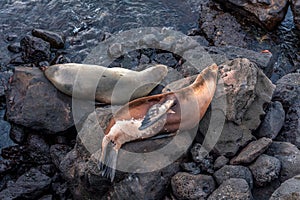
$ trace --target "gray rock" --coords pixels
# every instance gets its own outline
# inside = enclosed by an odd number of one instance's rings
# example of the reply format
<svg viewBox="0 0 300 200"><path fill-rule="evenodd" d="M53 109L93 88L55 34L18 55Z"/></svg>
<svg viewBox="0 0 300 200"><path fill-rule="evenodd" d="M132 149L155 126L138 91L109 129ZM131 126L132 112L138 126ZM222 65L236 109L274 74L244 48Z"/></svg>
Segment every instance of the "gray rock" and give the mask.
<svg viewBox="0 0 300 200"><path fill-rule="evenodd" d="M39 38L43 39L45 41L49 42L50 46L54 48L64 48L65 42L65 37L61 34L55 32L39 29L33 29L32 31L32 35Z"/></svg>
<svg viewBox="0 0 300 200"><path fill-rule="evenodd" d="M67 145L59 144L55 144L50 147L50 153L52 161L55 165L58 169L59 167L61 162L68 152L71 151L71 147Z"/></svg>
<svg viewBox="0 0 300 200"><path fill-rule="evenodd" d="M300 199L300 175L299 175L287 180L283 183L281 185L272 195L270 199L271 200L295 200Z"/></svg>
<svg viewBox="0 0 300 200"><path fill-rule="evenodd" d="M288 110L286 116L285 122L283 128L276 138L276 140L281 141L290 142L295 145L300 149L300 102L299 102L292 105L291 106Z"/></svg>
<svg viewBox="0 0 300 200"><path fill-rule="evenodd" d="M263 137L256 141L254 141L249 144L234 158L229 162L232 164L248 164L255 160L258 156L259 156L271 145L272 141L271 139Z"/></svg>
<svg viewBox="0 0 300 200"><path fill-rule="evenodd" d="M270 104L267 110L267 113L259 128L257 135L258 138L265 137L273 139L276 138L284 123L285 117L285 112L283 108L281 103L277 101L275 101Z"/></svg>
<svg viewBox="0 0 300 200"><path fill-rule="evenodd" d="M167 167L158 171L149 173L132 175L126 175L123 180L115 184L111 189L104 197L104 199L162 199L167 193L166 189L170 182L171 177L175 175L179 171L179 167L178 163L173 163ZM97 186L93 184L94 187L98 187Z"/></svg>
<svg viewBox="0 0 300 200"><path fill-rule="evenodd" d="M218 155L223 155L227 157L232 157L236 155L240 148L245 146L246 145L251 141L255 139L254 136L251 135L251 131L245 127L243 126L238 126L232 122L226 122L224 125L222 132L218 140L216 145L214 147L213 151Z"/></svg>
<svg viewBox="0 0 300 200"><path fill-rule="evenodd" d="M213 175L218 185L220 185L225 181L231 178L236 178L245 179L248 184L250 188L253 188L253 180L251 172L247 167L241 166L226 165L214 173L214 175Z"/></svg>
<svg viewBox="0 0 300 200"><path fill-rule="evenodd" d="M242 16L247 17L248 20L252 21L265 28L268 30L274 30L283 20L287 11L288 7L288 1L286 0L263 1L246 1L242 0L236 1L232 0L222 1L218 0L218 2L222 3L224 5L229 9L232 10Z"/></svg>
<svg viewBox="0 0 300 200"><path fill-rule="evenodd" d="M20 45L20 43L15 43L8 45L7 49L11 52L15 53L19 53L23 50L22 49Z"/></svg>
<svg viewBox="0 0 300 200"><path fill-rule="evenodd" d="M263 187L256 186L252 189L252 193L255 200L266 200L270 198L273 193L281 184L279 180L280 179L276 179L270 182L270 183Z"/></svg>
<svg viewBox="0 0 300 200"><path fill-rule="evenodd" d="M26 137L26 135L24 131L23 127L13 124L10 132L10 138L15 142L19 144L23 143L25 141Z"/></svg>
<svg viewBox="0 0 300 200"><path fill-rule="evenodd" d="M37 63L43 61L48 61L50 58L50 53L51 55L50 48L50 44L47 42L39 38L27 35L22 39L20 43L24 53L22 56L22 57L25 62L32 63Z"/></svg>
<svg viewBox="0 0 300 200"><path fill-rule="evenodd" d="M74 125L71 110L71 98L61 93L46 79L44 75L39 69L35 68L17 67L15 70L13 81L7 95L7 119L17 124L39 130L44 130L43 133L54 133L63 131Z"/></svg>
<svg viewBox="0 0 300 200"><path fill-rule="evenodd" d="M39 135L29 135L27 139L27 143L26 150L24 153L24 162L30 163L47 164L51 163L50 150L50 148L45 139L43 138Z"/></svg>
<svg viewBox="0 0 300 200"><path fill-rule="evenodd" d="M193 175L186 173L179 172L174 177L173 175L171 182L172 190L175 196L178 200L191 199L207 199L207 198L215 189L215 183L213 177L205 175L199 174L201 175Z"/></svg>
<svg viewBox="0 0 300 200"><path fill-rule="evenodd" d="M300 1L298 0L291 0L293 1L289 1L291 2L291 6L293 13L294 21L295 25L299 31L300 29Z"/></svg>
<svg viewBox="0 0 300 200"><path fill-rule="evenodd" d="M259 156L257 160L252 164L249 167L253 175L255 184L258 186L264 186L268 183L279 177L281 166L280 160L277 159L277 158L262 154L263 155Z"/></svg>
<svg viewBox="0 0 300 200"><path fill-rule="evenodd" d="M46 195L42 197L37 200L52 200L53 198L53 196L51 195Z"/></svg>
<svg viewBox="0 0 300 200"><path fill-rule="evenodd" d="M271 77L273 67L274 63L273 54L259 53L261 52L253 51L248 49L235 46L225 45L227 46L213 47L207 47L205 48L214 61L219 65L229 60L231 60L239 58L246 58L257 65L267 76L267 77Z"/></svg>
<svg viewBox="0 0 300 200"><path fill-rule="evenodd" d="M220 156L215 160L214 165L214 169L217 170L221 168L226 165L229 161L229 159L224 156Z"/></svg>
<svg viewBox="0 0 300 200"><path fill-rule="evenodd" d="M50 186L51 182L51 178L43 174L39 171L35 169L32 169L19 177L15 183L7 187L7 188L0 192L0 199L6 200L21 199L33 199L37 198L47 190Z"/></svg>
<svg viewBox="0 0 300 200"><path fill-rule="evenodd" d="M230 45L242 47L246 47L247 45L244 39L246 37L246 33L241 26L236 20L233 16L228 13L226 13L212 9L208 6L203 6L201 11L199 20L200 30L204 33L207 40L214 44L214 46Z"/></svg>
<svg viewBox="0 0 300 200"><path fill-rule="evenodd" d="M253 199L250 188L246 181L244 179L232 178L231 178L222 183L209 197L208 200L229 200L233 199L238 200L253 200Z"/></svg>
<svg viewBox="0 0 300 200"><path fill-rule="evenodd" d="M265 153L265 154L276 157L280 160L281 164L280 181L283 182L288 179L291 178L296 175L300 174L300 167L299 169L300 163L300 150L294 145L290 143L286 142L273 142Z"/></svg>
<svg viewBox="0 0 300 200"><path fill-rule="evenodd" d="M5 72L0 72L0 96L4 96L6 91L8 88L9 80L10 78L13 74L13 72L9 71L3 71Z"/></svg>
<svg viewBox="0 0 300 200"><path fill-rule="evenodd" d="M196 175L201 173L201 170L199 166L194 162L189 162L187 163L183 163L180 165L183 170L184 171L194 175Z"/></svg>
<svg viewBox="0 0 300 200"><path fill-rule="evenodd" d="M279 101L282 103L283 107L285 110L287 112L290 106L297 103L298 102L300 102L300 73L290 73L292 74L288 74L283 77L276 82L276 88L273 95L273 100L275 101Z"/></svg>
<svg viewBox="0 0 300 200"><path fill-rule="evenodd" d="M1 149L6 148L6 147L15 145L15 144L11 139L9 135L11 129L11 125L6 121L2 120L0 120L0 152L1 150Z"/></svg>

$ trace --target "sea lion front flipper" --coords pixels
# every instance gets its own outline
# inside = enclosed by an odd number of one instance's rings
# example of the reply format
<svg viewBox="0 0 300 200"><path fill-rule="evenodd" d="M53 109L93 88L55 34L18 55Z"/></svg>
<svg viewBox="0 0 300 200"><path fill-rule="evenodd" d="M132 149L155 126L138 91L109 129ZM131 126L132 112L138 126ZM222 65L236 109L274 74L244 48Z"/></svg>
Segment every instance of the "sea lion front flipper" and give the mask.
<svg viewBox="0 0 300 200"><path fill-rule="evenodd" d="M166 113L170 112L174 112L169 109L176 103L176 98L168 98L161 104L155 104L149 108L149 109L144 118L140 127L139 126L139 130L143 130L147 128L152 125L163 117Z"/></svg>
<svg viewBox="0 0 300 200"><path fill-rule="evenodd" d="M114 147L114 144L109 140L106 138L104 138L102 144L102 150L99 167L103 177L110 178L111 182L113 182L115 174L116 167L118 154L118 149L117 151Z"/></svg>

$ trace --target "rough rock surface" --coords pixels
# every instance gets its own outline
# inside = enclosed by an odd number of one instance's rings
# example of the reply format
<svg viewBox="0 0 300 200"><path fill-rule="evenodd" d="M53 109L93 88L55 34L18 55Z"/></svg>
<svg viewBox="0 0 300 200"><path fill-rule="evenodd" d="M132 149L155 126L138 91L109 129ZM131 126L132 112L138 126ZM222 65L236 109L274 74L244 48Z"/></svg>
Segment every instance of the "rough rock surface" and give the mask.
<svg viewBox="0 0 300 200"><path fill-rule="evenodd" d="M272 141L271 139L267 138L260 138L259 140L255 141L254 141L249 144L235 157L229 162L232 164L248 164L255 160L258 156L259 156L271 145Z"/></svg>
<svg viewBox="0 0 300 200"><path fill-rule="evenodd" d="M293 12L294 20L295 24L298 30L299 29L300 31L300 1L298 0L292 0L290 1L291 3L291 7Z"/></svg>
<svg viewBox="0 0 300 200"><path fill-rule="evenodd" d="M285 108L286 113L291 106L291 105L295 104L298 102L300 102L300 73L290 73L292 74L288 74L283 77L276 82L276 88L273 95L273 99L282 103L284 110Z"/></svg>
<svg viewBox="0 0 300 200"><path fill-rule="evenodd" d="M209 197L208 200L225 199L245 200L251 200L253 199L250 188L246 181L243 179L235 178L231 178L222 183Z"/></svg>
<svg viewBox="0 0 300 200"><path fill-rule="evenodd" d="M259 186L263 186L270 182L279 177L281 166L280 160L277 159L277 158L262 154L263 155L259 156L257 160L249 166L249 168L251 171L253 175L255 184Z"/></svg>
<svg viewBox="0 0 300 200"><path fill-rule="evenodd" d="M59 166L62 160L71 149L72 148L67 145L59 144L55 144L50 147L50 153L53 164L54 163L57 168L59 168Z"/></svg>
<svg viewBox="0 0 300 200"><path fill-rule="evenodd" d="M285 117L285 112L283 108L281 103L277 101L275 101L270 104L267 110L267 113L258 130L257 135L258 138L265 137L273 139L276 138L284 123Z"/></svg>
<svg viewBox="0 0 300 200"><path fill-rule="evenodd" d="M236 178L245 179L248 184L250 188L253 188L253 180L251 172L247 167L241 166L226 165L214 173L214 177L219 186L220 184L224 183L223 182L231 178Z"/></svg>
<svg viewBox="0 0 300 200"><path fill-rule="evenodd" d="M27 63L37 63L42 61L46 61L50 59L50 53L51 55L50 48L50 44L47 42L39 38L34 37L29 35L27 35L22 39L20 43L23 50L23 52L22 59Z"/></svg>
<svg viewBox="0 0 300 200"><path fill-rule="evenodd" d="M299 169L300 163L300 150L294 145L290 143L286 142L273 142L265 153L268 155L273 156L280 160L281 164L280 181L283 182L288 179L299 174L300 174L300 167Z"/></svg>
<svg viewBox="0 0 300 200"><path fill-rule="evenodd" d="M300 175L298 175L294 177L285 181L272 195L270 199L271 200L293 200L300 199Z"/></svg>
<svg viewBox="0 0 300 200"><path fill-rule="evenodd" d="M284 18L287 11L288 5L288 1L286 0L271 0L273 1L265 0L253 0L249 1L245 0L240 0L236 1L234 0L230 0L222 1L218 0L218 2L219 2L226 6L227 8L232 10L236 12L240 15L242 15L246 17L250 20L256 23L269 30L274 30L280 23Z"/></svg>
<svg viewBox="0 0 300 200"><path fill-rule="evenodd" d="M61 93L47 80L42 72L38 68L16 67L12 84L7 96L7 120L33 129L44 130L53 133L64 131L74 125L71 110L71 98Z"/></svg>
<svg viewBox="0 0 300 200"><path fill-rule="evenodd" d="M184 173L180 172L173 176L171 182L172 190L174 194L178 200L189 199L207 199L207 198L215 189L215 183L213 177L206 175L193 175L186 173Z"/></svg>
<svg viewBox="0 0 300 200"><path fill-rule="evenodd" d="M299 102L292 105L291 106L288 110L286 116L285 122L283 128L276 138L276 140L290 142L295 145L300 149L300 102Z"/></svg>
<svg viewBox="0 0 300 200"><path fill-rule="evenodd" d="M11 125L6 121L0 119L0 152L1 150L1 149L9 146L13 146L14 144L14 142L10 139L9 134L11 129Z"/></svg>
<svg viewBox="0 0 300 200"><path fill-rule="evenodd" d="M229 161L229 159L224 156L219 156L215 161L214 165L214 169L217 170L221 168L226 165Z"/></svg>
<svg viewBox="0 0 300 200"><path fill-rule="evenodd" d="M11 185L10 184L7 188L0 192L0 199L6 199L4 200L15 199L35 199L37 198L50 187L51 182L51 178L43 174L39 171L35 169L32 169L21 176L20 176L16 182Z"/></svg>
<svg viewBox="0 0 300 200"><path fill-rule="evenodd" d="M248 144L253 138L251 131L257 129L261 122L260 116L265 114L264 109L264 105L270 102L275 87L265 75L262 71L258 69L256 65L247 59L238 58L227 62L220 66L220 72L224 82L224 94L226 94L227 105L226 114L226 123L224 124L223 131L214 149L215 152L219 155L224 155L228 157L234 156L240 148ZM200 128L205 130L205 118L201 123Z"/></svg>
<svg viewBox="0 0 300 200"><path fill-rule="evenodd" d="M54 48L63 48L65 44L65 37L60 34L55 32L39 29L33 29L32 31L32 35L39 38L43 39L45 41L49 42L50 46Z"/></svg>
<svg viewBox="0 0 300 200"><path fill-rule="evenodd" d="M14 74L10 71L3 71L5 72L0 72L0 97L5 95L5 92L8 88L8 84L10 77Z"/></svg>

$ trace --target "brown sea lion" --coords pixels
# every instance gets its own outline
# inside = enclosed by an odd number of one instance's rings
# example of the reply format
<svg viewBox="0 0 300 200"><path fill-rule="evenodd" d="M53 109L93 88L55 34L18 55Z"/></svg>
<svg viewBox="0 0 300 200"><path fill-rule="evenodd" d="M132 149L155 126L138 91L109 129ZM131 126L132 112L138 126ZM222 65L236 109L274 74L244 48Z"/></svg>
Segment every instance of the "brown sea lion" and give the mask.
<svg viewBox="0 0 300 200"><path fill-rule="evenodd" d="M141 98L129 102L118 110L110 121L105 131L105 135L102 142L101 165L102 175L109 177L113 180L115 173L115 169L117 162L118 151L124 143L136 140L140 140L154 136L158 134L167 132L170 133L180 130L187 130L191 129L197 125L204 115L213 98L216 88L218 69L218 65L214 64L203 70L192 84L187 87L175 91Z"/></svg>

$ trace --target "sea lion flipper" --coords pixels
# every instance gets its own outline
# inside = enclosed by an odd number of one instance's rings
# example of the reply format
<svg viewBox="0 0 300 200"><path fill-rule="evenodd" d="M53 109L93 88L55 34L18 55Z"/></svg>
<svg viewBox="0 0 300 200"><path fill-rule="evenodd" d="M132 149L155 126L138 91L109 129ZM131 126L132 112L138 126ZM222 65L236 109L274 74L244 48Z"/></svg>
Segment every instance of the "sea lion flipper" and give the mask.
<svg viewBox="0 0 300 200"><path fill-rule="evenodd" d="M170 99L166 99L162 104L155 104L152 106L150 108L146 114L139 129L139 130L143 130L147 128L152 125L159 120L167 113L169 112L171 107L174 105L175 105L176 99L174 98L168 98Z"/></svg>
<svg viewBox="0 0 300 200"><path fill-rule="evenodd" d="M103 140L102 147L102 153L101 155L99 167L103 177L106 177L111 179L111 181L112 183L115 175L115 173L116 167L118 154L118 150L114 149L114 145L110 141L105 139Z"/></svg>

